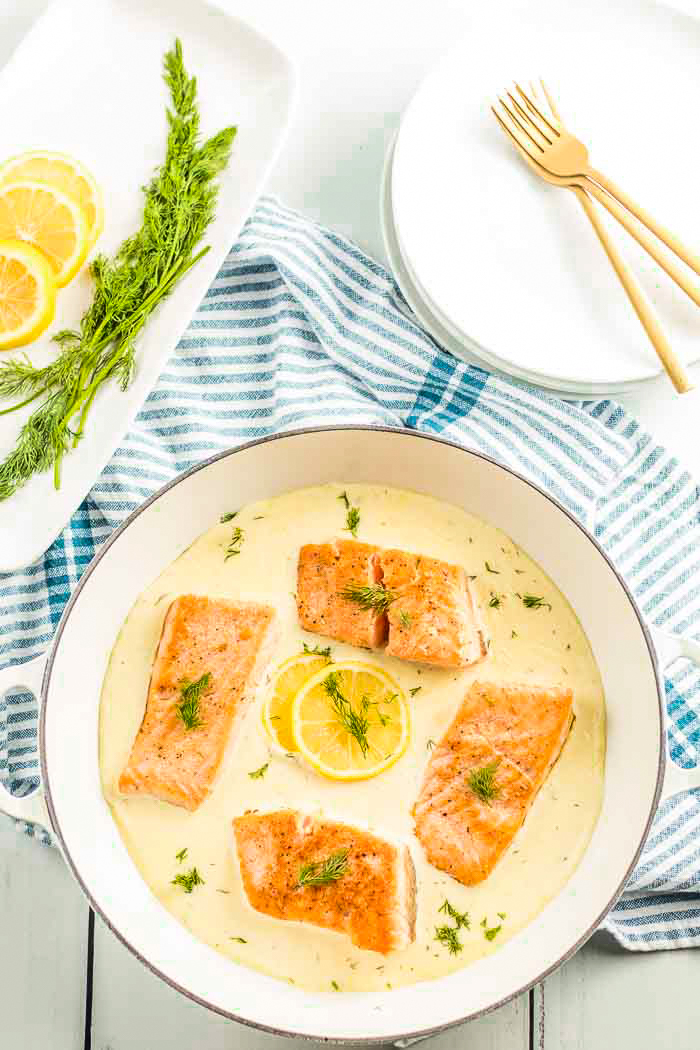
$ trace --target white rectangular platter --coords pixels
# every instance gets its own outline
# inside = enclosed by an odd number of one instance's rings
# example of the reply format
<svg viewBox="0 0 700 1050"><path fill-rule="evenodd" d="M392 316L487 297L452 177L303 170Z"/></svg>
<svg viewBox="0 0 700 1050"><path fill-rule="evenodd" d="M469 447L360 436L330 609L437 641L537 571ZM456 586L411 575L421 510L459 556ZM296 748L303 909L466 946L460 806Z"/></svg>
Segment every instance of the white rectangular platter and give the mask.
<svg viewBox="0 0 700 1050"><path fill-rule="evenodd" d="M142 187L165 155L167 90L162 80L162 58L177 36L181 38L187 70L197 76L204 137L232 123L239 127L230 163L222 178L216 218L203 241L212 248L153 315L138 343L136 375L125 394L111 383L99 390L82 443L63 460L61 488L55 492L50 474L37 476L0 506L0 573L32 563L46 550L84 498L135 417L253 207L283 141L290 120L295 94L295 76L290 62L277 47L241 21L200 0L56 0L18 48L0 75L0 108L3 130L0 160L27 149L46 149L72 154L91 170L105 194L105 229L95 248L110 255L141 223ZM61 328L76 326L90 300L91 280L85 268L59 295L56 317L50 329L26 351L34 364L45 363L57 352L50 335ZM29 409L0 417L0 458L10 452Z"/></svg>

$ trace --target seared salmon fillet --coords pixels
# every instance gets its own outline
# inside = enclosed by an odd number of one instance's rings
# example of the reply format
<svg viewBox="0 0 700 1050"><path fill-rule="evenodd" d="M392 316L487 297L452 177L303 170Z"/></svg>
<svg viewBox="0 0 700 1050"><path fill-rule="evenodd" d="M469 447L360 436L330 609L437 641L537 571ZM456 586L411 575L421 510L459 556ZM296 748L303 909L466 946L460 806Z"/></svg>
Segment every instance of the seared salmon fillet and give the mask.
<svg viewBox="0 0 700 1050"><path fill-rule="evenodd" d="M194 811L206 797L211 789L236 725L241 719L267 661L274 609L263 605L186 594L175 599L168 609L153 666L144 717L118 785L122 794L142 793ZM208 676L189 721L196 723L189 728L178 709L183 701L183 688Z"/></svg>
<svg viewBox="0 0 700 1050"><path fill-rule="evenodd" d="M341 823L317 819L290 809L263 814L248 813L233 820L234 836L243 884L249 902L255 910L279 919L304 922L349 935L354 946L383 954L404 949L415 939L416 889L414 866L406 845L398 846L372 833ZM317 872L329 858L335 858L340 877L322 884L304 883L303 870Z"/></svg>
<svg viewBox="0 0 700 1050"><path fill-rule="evenodd" d="M487 653L487 638L475 593L463 567L433 558L412 554L399 550L384 550L381 555L383 585L394 598L388 608L389 630L387 653L402 659L447 668L464 668L481 660Z"/></svg>
<svg viewBox="0 0 700 1050"><path fill-rule="evenodd" d="M341 539L330 543L305 545L300 549L298 562L297 603L299 621L303 629L363 648L376 648L384 643L386 636L386 617L343 598L340 593L350 584L369 585L375 584L382 578L379 563L379 548L352 540Z"/></svg>
<svg viewBox="0 0 700 1050"><path fill-rule="evenodd" d="M442 741L433 751L414 810L415 830L430 863L467 885L477 884L489 875L522 824L537 793L559 755L573 722L571 689L494 684L474 682Z"/></svg>

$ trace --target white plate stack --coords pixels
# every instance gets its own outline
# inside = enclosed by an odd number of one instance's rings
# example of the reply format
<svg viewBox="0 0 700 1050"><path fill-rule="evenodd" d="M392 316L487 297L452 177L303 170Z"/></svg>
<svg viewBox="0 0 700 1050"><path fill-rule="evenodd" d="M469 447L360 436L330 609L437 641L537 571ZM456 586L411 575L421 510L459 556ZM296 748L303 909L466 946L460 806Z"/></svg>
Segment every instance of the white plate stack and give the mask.
<svg viewBox="0 0 700 1050"><path fill-rule="evenodd" d="M512 1L504 5L476 5L471 31L425 80L407 108L386 162L381 213L387 251L401 290L419 319L443 347L463 358L542 386L579 396L624 392L660 375L660 365L578 201L570 191L550 186L531 173L504 136L489 109L494 99L518 79L525 84L542 76L555 98L564 122L590 146L591 160L696 252L700 247L700 195L696 186L700 162L700 134L694 124L695 99L700 96L700 23L672 9L638 0L584 0L574 7L549 0ZM676 352L687 363L700 358L700 315L696 306L601 208L606 224L651 302Z"/></svg>

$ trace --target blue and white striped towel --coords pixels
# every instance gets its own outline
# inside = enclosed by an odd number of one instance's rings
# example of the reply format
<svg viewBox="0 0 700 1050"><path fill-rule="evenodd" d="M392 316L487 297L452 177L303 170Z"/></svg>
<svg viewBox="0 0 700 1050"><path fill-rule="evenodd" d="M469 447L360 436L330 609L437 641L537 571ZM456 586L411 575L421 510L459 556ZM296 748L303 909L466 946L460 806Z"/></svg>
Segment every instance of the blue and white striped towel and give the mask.
<svg viewBox="0 0 700 1050"><path fill-rule="evenodd" d="M700 638L700 493L687 472L615 403L605 399L571 404L452 359L413 322L390 274L353 244L267 198L260 202L129 433L73 519L43 558L25 570L0 576L0 665L27 660L47 648L71 589L108 533L160 485L208 455L252 439L302 426L365 422L407 426L442 435L485 452L527 474L563 501L597 536L621 568L650 622ZM642 860L606 926L625 947L638 950L700 945L700 794L686 793L666 803L658 815ZM38 784L35 710L28 697L12 693L0 701L0 778L20 795ZM683 766L694 765L698 756L700 672L687 661L677 661L666 683L672 757Z"/></svg>

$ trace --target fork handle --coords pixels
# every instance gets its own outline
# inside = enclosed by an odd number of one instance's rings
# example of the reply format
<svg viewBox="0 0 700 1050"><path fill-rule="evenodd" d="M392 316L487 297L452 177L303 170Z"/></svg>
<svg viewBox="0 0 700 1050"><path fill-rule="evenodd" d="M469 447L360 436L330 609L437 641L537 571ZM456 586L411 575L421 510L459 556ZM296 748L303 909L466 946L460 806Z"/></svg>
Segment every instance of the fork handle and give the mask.
<svg viewBox="0 0 700 1050"><path fill-rule="evenodd" d="M596 183L586 179L575 185L580 185L599 201L640 245L687 295L696 305L700 306L700 290L682 269L670 258L665 253L651 236L631 218L630 213L621 206L616 199L603 190Z"/></svg>
<svg viewBox="0 0 700 1050"><path fill-rule="evenodd" d="M690 267L696 274L700 275L700 257L691 252L675 235L658 223L639 205L634 201L610 179L594 168L588 167L585 173L586 180L592 180L613 197L668 247L673 253Z"/></svg>
<svg viewBox="0 0 700 1050"><path fill-rule="evenodd" d="M683 366L671 346L659 324L652 307L616 247L600 219L593 203L586 192L576 184L570 187L580 202L604 249L626 293L633 308L676 391L682 393L690 391L693 387Z"/></svg>

